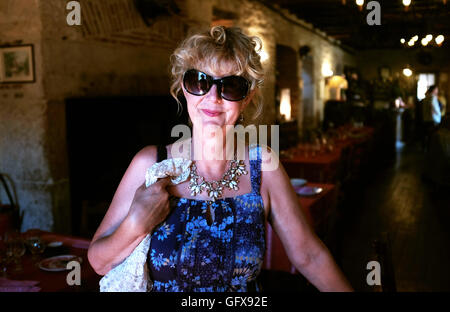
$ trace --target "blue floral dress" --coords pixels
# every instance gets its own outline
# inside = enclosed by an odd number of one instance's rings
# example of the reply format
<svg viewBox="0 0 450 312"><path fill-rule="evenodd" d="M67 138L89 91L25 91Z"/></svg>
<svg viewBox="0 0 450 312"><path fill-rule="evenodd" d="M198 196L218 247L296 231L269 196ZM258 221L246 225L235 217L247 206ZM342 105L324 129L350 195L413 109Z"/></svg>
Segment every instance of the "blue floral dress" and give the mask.
<svg viewBox="0 0 450 312"><path fill-rule="evenodd" d="M250 171L252 192L233 197L219 199L211 205L215 215L214 221L209 225L207 221L207 201L182 198L171 196L170 201L172 211L164 222L153 232L147 261L149 270L150 278L153 282L153 291L164 292L176 291L204 292L245 291L260 290L256 281L258 275L261 269L265 252L265 217L263 201L260 194L261 172L261 158L260 147L250 148Z"/></svg>

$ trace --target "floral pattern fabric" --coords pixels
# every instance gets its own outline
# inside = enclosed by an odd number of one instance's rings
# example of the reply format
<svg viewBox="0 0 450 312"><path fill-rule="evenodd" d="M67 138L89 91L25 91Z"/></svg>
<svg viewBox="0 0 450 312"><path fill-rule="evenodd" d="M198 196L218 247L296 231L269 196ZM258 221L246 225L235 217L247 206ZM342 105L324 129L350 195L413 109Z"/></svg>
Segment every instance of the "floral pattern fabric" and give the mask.
<svg viewBox="0 0 450 312"><path fill-rule="evenodd" d="M207 201L174 197L170 197L171 212L165 221L153 232L147 260L150 278L153 282L153 291L165 292L176 291L214 292L231 291L248 291L248 285L255 282L261 268L265 251L265 221L263 201L259 191L261 179L261 163L260 148L255 146L250 155L250 170L252 189L250 193L228 198L222 198L211 204L210 208L214 213L215 219L210 225L207 221ZM256 152L256 157L251 156Z"/></svg>

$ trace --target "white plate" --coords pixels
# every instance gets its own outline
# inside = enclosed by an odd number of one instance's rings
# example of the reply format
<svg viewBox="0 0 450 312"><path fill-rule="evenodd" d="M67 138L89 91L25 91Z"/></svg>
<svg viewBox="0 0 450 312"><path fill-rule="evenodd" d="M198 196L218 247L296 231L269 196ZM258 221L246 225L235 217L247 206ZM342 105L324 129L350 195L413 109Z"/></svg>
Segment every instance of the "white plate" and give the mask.
<svg viewBox="0 0 450 312"><path fill-rule="evenodd" d="M297 187L299 187L304 185L308 182L305 179L295 178L291 179L290 178L291 183L294 188Z"/></svg>
<svg viewBox="0 0 450 312"><path fill-rule="evenodd" d="M48 242L47 247L56 248L54 247L59 247L63 245L63 242L59 241L54 241L49 243Z"/></svg>
<svg viewBox="0 0 450 312"><path fill-rule="evenodd" d="M66 271L67 269L67 263L71 262L72 261L77 261L82 264L82 258L78 256L72 255L60 255L42 260L39 264L39 268L46 271L57 272L62 271Z"/></svg>
<svg viewBox="0 0 450 312"><path fill-rule="evenodd" d="M322 188L318 187L306 186L302 186L304 187L299 187L295 189L295 190L298 195L305 196L312 196L320 193L324 190Z"/></svg>

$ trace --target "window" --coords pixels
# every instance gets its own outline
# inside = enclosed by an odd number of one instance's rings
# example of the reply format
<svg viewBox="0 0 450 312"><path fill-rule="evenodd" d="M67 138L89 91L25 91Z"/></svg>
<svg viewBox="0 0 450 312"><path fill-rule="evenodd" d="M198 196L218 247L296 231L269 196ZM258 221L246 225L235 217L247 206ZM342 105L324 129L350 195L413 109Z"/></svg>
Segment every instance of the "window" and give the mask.
<svg viewBox="0 0 450 312"><path fill-rule="evenodd" d="M417 86L417 96L418 100L421 100L425 98L425 94L429 86L434 85L435 83L435 74L429 73L421 73L420 75L419 73L419 78Z"/></svg>

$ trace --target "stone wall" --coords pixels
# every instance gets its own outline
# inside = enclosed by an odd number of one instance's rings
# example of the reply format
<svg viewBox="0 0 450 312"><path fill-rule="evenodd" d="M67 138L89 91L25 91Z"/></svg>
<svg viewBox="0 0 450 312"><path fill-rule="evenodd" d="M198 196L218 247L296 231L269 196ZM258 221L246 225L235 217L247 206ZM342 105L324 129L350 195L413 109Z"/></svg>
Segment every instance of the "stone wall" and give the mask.
<svg viewBox="0 0 450 312"><path fill-rule="evenodd" d="M42 27L39 11L39 0L1 0L0 5L0 45L27 44L34 44L36 82L20 84L0 84L0 172L8 174L15 183L20 208L24 213L24 225L29 228L34 227L49 229L53 226L51 189L53 184L44 144L46 135L47 113L47 104L44 93L43 80L41 31ZM2 201L6 201L5 194L2 194Z"/></svg>
<svg viewBox="0 0 450 312"><path fill-rule="evenodd" d="M37 82L29 84L0 84L0 171L9 175L16 182L20 207L25 213L22 229L37 228L62 232L70 232L70 198L65 116L65 99L73 97L85 97L127 95L153 95L168 94L169 84L168 72L169 56L180 39L185 36L188 26L182 19L157 19L151 27L146 26L133 5L133 0L121 0L109 1L107 5L102 1L80 1L82 9L82 26L68 26L66 22L66 1L52 0L18 1L8 0L0 6L0 31L1 45L19 41L34 44ZM118 27L113 27L115 19L126 21ZM130 10L112 11L114 5ZM99 12L112 14L98 16Z"/></svg>

